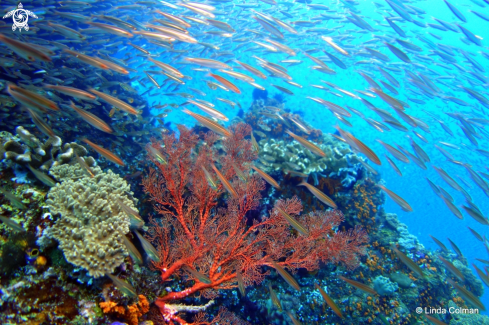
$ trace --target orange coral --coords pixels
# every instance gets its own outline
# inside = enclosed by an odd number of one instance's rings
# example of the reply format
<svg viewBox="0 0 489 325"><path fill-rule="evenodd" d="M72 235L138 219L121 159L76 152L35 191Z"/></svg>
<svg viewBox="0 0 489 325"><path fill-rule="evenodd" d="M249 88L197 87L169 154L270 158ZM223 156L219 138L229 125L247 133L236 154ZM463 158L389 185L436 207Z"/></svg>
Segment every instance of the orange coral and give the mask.
<svg viewBox="0 0 489 325"><path fill-rule="evenodd" d="M103 302L99 303L100 308L102 309L104 313L114 313L125 319L130 325L138 325L138 318L149 311L149 305L150 305L145 296L139 294L139 301L135 304L128 306L127 309L122 306L118 306L117 303L111 301Z"/></svg>
<svg viewBox="0 0 489 325"><path fill-rule="evenodd" d="M117 303L110 301L106 302L103 302L99 303L100 308L102 309L104 313L117 313L123 315L125 314L125 310L124 307L120 306L117 306Z"/></svg>
<svg viewBox="0 0 489 325"><path fill-rule="evenodd" d="M367 232L370 232L376 228L372 226L375 224L375 215L377 212L377 206L382 204L377 194L379 190L374 186L374 182L370 179L366 179L363 183L358 183L354 185L353 205L357 213L357 217L361 224L363 224L366 228ZM352 208L351 204L346 207L348 208Z"/></svg>

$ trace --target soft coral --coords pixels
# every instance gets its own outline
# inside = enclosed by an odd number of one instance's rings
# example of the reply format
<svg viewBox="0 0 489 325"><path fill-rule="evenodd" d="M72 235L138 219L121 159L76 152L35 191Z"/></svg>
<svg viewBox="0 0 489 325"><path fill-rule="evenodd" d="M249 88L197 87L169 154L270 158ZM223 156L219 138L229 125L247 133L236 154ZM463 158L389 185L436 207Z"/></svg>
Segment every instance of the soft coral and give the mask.
<svg viewBox="0 0 489 325"><path fill-rule="evenodd" d="M320 262L341 262L351 269L357 264L357 256L364 253L364 245L367 240L366 234L358 228L345 232L335 232L335 228L344 220L341 211L315 212L300 216L302 205L299 199L279 200L274 204L295 218L309 231L307 236L299 235L291 231L290 225L276 209L271 209L269 217L265 217L249 226L246 222L246 214L260 206L261 192L265 187L263 180L255 174L242 181L236 175L233 165L249 174L250 164L257 157L246 137L250 134L251 128L243 123L230 127L231 136L223 141L224 155L220 155L215 147L216 136L207 134L204 143L198 144L198 137L185 127L179 126L180 140L176 139L175 135L163 135L163 142L152 144L169 159L167 164L156 163L158 170L151 169L143 184L161 218L152 220L149 239L157 244L161 261L153 265L162 272L162 281L168 281L172 275L185 275L194 283L181 291L170 292L156 302L167 322L187 323L175 314L185 306L172 304L184 298L199 293L208 298L214 298L220 290L231 289L237 286L236 273L241 272L245 285L259 284L269 272L263 272L262 266L270 266L270 258L288 269L305 268L310 271L317 270ZM216 161L221 164L220 170L238 194L236 198L229 196L226 206L219 199L224 192L221 184L215 190L210 187L201 167L212 170L209 166ZM189 272L187 266L205 275L210 281L203 281Z"/></svg>

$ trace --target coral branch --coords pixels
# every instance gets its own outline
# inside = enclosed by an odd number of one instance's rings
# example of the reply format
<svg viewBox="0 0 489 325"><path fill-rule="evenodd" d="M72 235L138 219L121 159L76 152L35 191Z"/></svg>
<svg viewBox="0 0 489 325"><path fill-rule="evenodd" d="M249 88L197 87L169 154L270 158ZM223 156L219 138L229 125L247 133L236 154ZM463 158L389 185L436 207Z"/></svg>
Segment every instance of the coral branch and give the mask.
<svg viewBox="0 0 489 325"><path fill-rule="evenodd" d="M264 181L255 174L243 180L236 175L236 167L249 176L251 163L257 156L247 138L252 129L243 123L230 127L231 136L222 141L223 154L216 147L217 136L206 134L204 142L198 142L198 137L183 126L179 127L180 139L176 139L175 135L164 134L162 143L155 142L151 145L167 158L167 165L154 161L158 169L152 169L143 183L145 191L149 195L160 218L152 218L148 238L157 246L160 256L160 262L153 264L154 268L160 270L162 281L170 281L176 276L183 279L187 286L184 290L171 292L157 299L157 304L163 316L168 323L188 324L176 313L187 308L202 308L174 304L179 300L200 294L209 299L215 298L219 291L237 287L236 273L240 271L245 285L260 284L269 272L263 270L263 266L269 266L269 257L293 272L299 268L304 268L310 271L317 270L320 262L342 263L351 269L358 264L358 255L364 254L364 245L368 238L362 230L354 229L343 233L335 230L344 219L340 211L317 212L301 215L302 205L297 197L286 200L279 200L274 204L292 216L308 230L307 236L293 232L287 220L274 208L269 213L269 217L262 217L261 221L254 220L252 225L247 225L247 213L259 207L261 198L260 192L265 189ZM213 164L220 164L219 169L237 193L237 197L229 196L220 183L217 187L209 184L202 167L209 171L214 171L209 167ZM223 312L213 319L212 323L236 323L231 313ZM210 324L201 313L194 317L194 324Z"/></svg>

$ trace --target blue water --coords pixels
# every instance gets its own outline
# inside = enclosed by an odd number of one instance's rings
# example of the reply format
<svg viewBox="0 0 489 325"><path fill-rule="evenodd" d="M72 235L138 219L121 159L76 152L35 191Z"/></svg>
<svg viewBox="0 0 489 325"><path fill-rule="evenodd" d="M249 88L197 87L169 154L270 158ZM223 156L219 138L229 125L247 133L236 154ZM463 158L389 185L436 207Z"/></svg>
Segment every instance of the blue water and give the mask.
<svg viewBox="0 0 489 325"><path fill-rule="evenodd" d="M319 80L329 81L346 90L366 90L370 85L356 72L363 69L372 73L379 84L380 80L389 83L372 65L353 65L354 62L369 58L354 56L348 59L336 52L318 37L311 35L296 36L288 34L284 43L293 48L308 49L319 48L335 55L348 65L346 71L329 62L329 66L336 71L337 75L328 75L309 69L315 64L302 54L289 58L303 60L302 64L288 68L289 75L293 76L293 81L303 85L302 89L291 86L279 79L270 78L264 81L257 78L256 82L267 88L270 96L277 92L268 83L280 85L294 92L294 96L286 95L286 108L302 112L304 121L328 134L335 131L332 126L339 123L342 128L351 132L376 152L382 160L382 166L373 166L380 173L387 187L404 198L415 209L411 214L403 211L388 197L385 206L386 211L398 214L400 221L408 225L410 232L418 237L423 246L434 250L439 248L428 235L438 238L450 248L447 237L456 243L470 263L477 263L480 268L484 267L475 258L488 259L483 243L476 240L466 227L474 229L482 235L486 234L487 227L480 224L466 214L464 220L457 219L440 198L436 197L424 178L429 177L435 184L440 185L453 196L458 207L465 203L463 195L449 187L431 166L443 167L472 197L474 202L486 216L489 211L489 199L471 179L465 168L449 162L434 146L434 143L450 152L458 160L471 164L474 170L488 172L486 158L474 152L475 146L463 135L458 122L444 113L451 112L463 113L473 117L487 118L487 110L474 99L455 86L461 85L474 89L489 97L482 82L477 81L475 86L460 77L465 75L455 67L447 63L452 69L447 70L416 58L415 52L406 51L398 43L390 42L408 54L412 62L424 65L427 69L404 63L396 57L381 43L375 49L388 56L392 60L387 64L381 63L381 67L392 65L428 76L448 96L456 97L470 103L470 107L459 106L453 102L407 94L406 88L418 90L412 85L407 86L407 77L404 72L398 73L385 69L401 83L398 95L387 93L409 104L405 112L430 124L431 133L426 133L417 128L417 132L423 135L430 143L426 145L411 132L405 133L392 128L390 132L379 133L366 122L355 115L348 119L354 127L350 128L339 122L330 111L306 98L306 96L319 97L343 106L348 105L379 121L379 117L360 102L347 96L340 98L308 85L326 85ZM489 39L489 23L467 10L474 10L489 15L489 8L486 4L483 9L471 1L450 1L467 17L467 23L460 22L442 0L405 2L424 10L426 14L411 17L426 23L437 23L432 17L452 23L458 23L483 39L481 48L472 43L468 45L460 40L463 34L429 28L422 28L408 22L396 21L408 36L405 40L423 48L422 55L430 55L430 48L416 37L422 35L431 41L469 52L485 69L489 69L488 61L480 52L486 52ZM357 8L361 17L378 31L358 34L361 29L350 23L331 20L315 26L331 28L341 25L345 26L328 35L338 40L337 35L355 36L339 43L345 45L356 45L360 50L362 42L372 39L374 34L383 36L387 31L391 36L398 37L390 27L379 26L377 22L388 24L381 16L388 16L386 12L394 13L385 1L376 1L384 5L383 10L377 10L371 1L361 1ZM405 164L392 158L403 173L402 177L396 174L384 158L385 148L376 142L376 138L392 145L398 144L412 152L407 133L429 154L431 161L426 172L413 163ZM204 72L190 74L194 78L187 85L205 91L208 96L201 98L214 103L220 103L214 98L219 97L240 103L245 110L251 106L252 99L250 95L254 88L243 82L236 82L243 94L238 95L220 90L212 91L202 80L207 79ZM256 67L256 61L250 56L254 54L275 63L288 58L285 53L265 54L240 51L235 58ZM164 120L191 126L195 124L192 118L175 111ZM302 9L295 14L298 20L304 20L317 15L318 11ZM423 111L432 112L454 132L453 137L446 133L434 119ZM385 109L395 114L380 98L370 98L363 96L377 107ZM461 54L456 54L457 63L468 71L473 71L472 67ZM437 82L432 70L442 76L455 76L455 81L443 79L451 88ZM232 110L225 104L217 106L232 120L239 108ZM343 13L341 2L317 1ZM478 140L480 149L489 149L487 137ZM457 150L440 145L439 141L449 142L462 148ZM148 98L150 102L168 102L159 96ZM408 97L425 100L425 105L408 101ZM486 289L482 302L489 305L489 294ZM465 186L457 176L463 177L473 188ZM169 102L185 102L174 97L169 97ZM247 28L260 30L258 24L254 23ZM438 56L433 55L434 62L443 63ZM442 40L435 39L428 32L438 35ZM310 55L324 57L323 53L319 52ZM294 8L304 8L303 4L296 4ZM262 4L261 9L270 8ZM315 44L304 45L307 41Z"/></svg>

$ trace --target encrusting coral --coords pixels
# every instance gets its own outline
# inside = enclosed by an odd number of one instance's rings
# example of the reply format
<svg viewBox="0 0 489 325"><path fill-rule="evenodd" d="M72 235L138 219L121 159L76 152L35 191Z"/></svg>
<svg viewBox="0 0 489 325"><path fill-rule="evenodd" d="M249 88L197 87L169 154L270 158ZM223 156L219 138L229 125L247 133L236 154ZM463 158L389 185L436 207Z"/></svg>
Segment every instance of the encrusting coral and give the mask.
<svg viewBox="0 0 489 325"><path fill-rule="evenodd" d="M390 295L394 294L394 292L398 290L398 284L395 282L391 282L389 278L382 276L377 276L373 281L373 287L376 292L380 295Z"/></svg>
<svg viewBox="0 0 489 325"><path fill-rule="evenodd" d="M63 165L51 169L53 175L63 175L62 182L51 188L46 202L53 216L59 215L53 227L46 229L43 233L43 237L55 238L59 243L59 247L64 253L67 261L77 266L85 268L90 275L97 278L111 272L122 263L127 253L123 241L123 236L129 232L130 219L119 205L118 200L135 210L134 202L128 197L133 195L126 181L110 170L105 173L98 167L92 168L95 177L81 176L81 168L68 165Z"/></svg>
<svg viewBox="0 0 489 325"><path fill-rule="evenodd" d="M344 168L350 166L345 155L353 153L346 145L342 146L329 135L324 135L323 138L324 143L316 144L326 153L326 157L321 157L314 154L296 141L269 139L271 140L260 140L261 149L259 159L265 165L275 170L292 170L308 174L316 172L325 173L337 172L340 168Z"/></svg>

